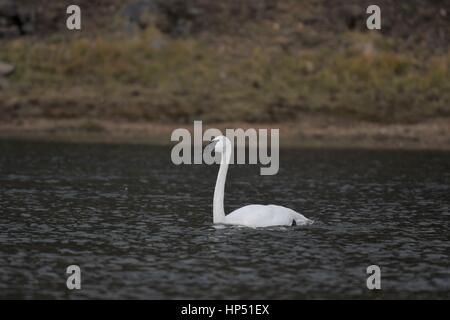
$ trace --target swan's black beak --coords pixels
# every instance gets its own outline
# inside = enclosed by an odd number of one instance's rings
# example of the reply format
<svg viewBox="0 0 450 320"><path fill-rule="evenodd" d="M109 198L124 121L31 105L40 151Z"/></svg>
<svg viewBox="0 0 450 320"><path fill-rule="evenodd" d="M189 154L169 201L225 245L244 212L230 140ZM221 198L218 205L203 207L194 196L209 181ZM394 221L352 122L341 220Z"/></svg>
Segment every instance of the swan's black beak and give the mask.
<svg viewBox="0 0 450 320"><path fill-rule="evenodd" d="M209 150L208 151L212 149L213 150L215 146L218 141L216 140L212 140L210 143L205 146L205 150Z"/></svg>
<svg viewBox="0 0 450 320"><path fill-rule="evenodd" d="M218 140L214 139L206 146L209 147L213 147L217 144Z"/></svg>

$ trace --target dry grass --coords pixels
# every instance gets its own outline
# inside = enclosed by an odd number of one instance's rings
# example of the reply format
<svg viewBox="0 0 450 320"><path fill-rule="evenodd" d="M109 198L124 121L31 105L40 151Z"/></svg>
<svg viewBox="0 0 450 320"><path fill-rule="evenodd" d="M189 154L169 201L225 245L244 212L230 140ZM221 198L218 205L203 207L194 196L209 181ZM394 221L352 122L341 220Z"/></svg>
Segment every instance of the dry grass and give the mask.
<svg viewBox="0 0 450 320"><path fill-rule="evenodd" d="M151 26L147 31L131 37L123 34L116 34L105 37L79 37L72 39L57 36L38 41L19 39L6 43L0 53L0 59L14 63L18 67L8 90L0 91L3 102L2 118L59 118L117 119L186 122L195 119L218 122L223 121L272 122L291 120L306 112L314 112L341 115L384 122L413 122L428 118L450 115L450 53L430 55L419 52L396 51L396 44L375 34L362 34L358 32L341 33L337 40L339 47L294 47L288 50L263 38L256 42L246 41L241 38L213 38L206 36L170 39Z"/></svg>

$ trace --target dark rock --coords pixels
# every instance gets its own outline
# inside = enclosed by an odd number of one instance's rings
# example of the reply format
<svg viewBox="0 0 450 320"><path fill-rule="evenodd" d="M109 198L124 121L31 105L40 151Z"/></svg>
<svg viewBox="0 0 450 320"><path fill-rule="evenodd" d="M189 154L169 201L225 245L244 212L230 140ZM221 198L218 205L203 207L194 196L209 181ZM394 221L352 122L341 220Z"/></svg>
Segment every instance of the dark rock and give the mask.
<svg viewBox="0 0 450 320"><path fill-rule="evenodd" d="M136 29L144 29L153 24L155 24L159 14L161 13L157 2L153 0L139 0L125 6L123 10L122 15L126 22L128 31L133 31Z"/></svg>
<svg viewBox="0 0 450 320"><path fill-rule="evenodd" d="M124 7L122 15L126 21L128 31L142 30L152 25L156 27L163 32L169 34L177 36L191 34L199 24L200 20L199 18L202 12L192 1L172 0L137 0Z"/></svg>
<svg viewBox="0 0 450 320"><path fill-rule="evenodd" d="M365 11L363 6L359 6L354 4L343 4L338 11L339 11L339 15L342 19L346 26L349 30L353 30L358 29L358 26L363 26L364 17Z"/></svg>
<svg viewBox="0 0 450 320"><path fill-rule="evenodd" d="M166 18L166 24L161 26L163 31L178 36L186 36L202 28L205 18L203 10L201 9L200 2L193 1L171 0L161 1L160 7Z"/></svg>
<svg viewBox="0 0 450 320"><path fill-rule="evenodd" d="M22 5L18 5L16 1L10 0L0 0L0 36L8 36L23 35L31 33L34 31L34 10L28 7Z"/></svg>

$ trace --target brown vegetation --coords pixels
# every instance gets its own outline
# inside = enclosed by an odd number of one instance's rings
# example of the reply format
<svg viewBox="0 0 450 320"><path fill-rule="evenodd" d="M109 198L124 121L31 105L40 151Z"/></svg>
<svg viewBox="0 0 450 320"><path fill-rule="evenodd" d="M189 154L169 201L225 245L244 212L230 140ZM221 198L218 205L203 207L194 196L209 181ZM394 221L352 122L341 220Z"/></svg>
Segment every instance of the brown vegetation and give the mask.
<svg viewBox="0 0 450 320"><path fill-rule="evenodd" d="M24 1L23 7L38 13L33 31L27 36L5 35L1 43L0 60L14 64L16 72L0 85L0 122L20 129L22 125L40 121L88 123L79 128L89 132L102 130L94 123L188 123L198 118L210 123L297 123L318 117L341 119L355 123L374 123L378 125L405 125L446 121L450 116L450 14L447 0L429 2L418 0L403 2L388 0L379 1L382 11L382 31L367 31L365 27L367 1L256 1L224 2L199 0L144 1L80 1L83 11L83 30L77 33L64 30L65 1L52 4Z"/></svg>

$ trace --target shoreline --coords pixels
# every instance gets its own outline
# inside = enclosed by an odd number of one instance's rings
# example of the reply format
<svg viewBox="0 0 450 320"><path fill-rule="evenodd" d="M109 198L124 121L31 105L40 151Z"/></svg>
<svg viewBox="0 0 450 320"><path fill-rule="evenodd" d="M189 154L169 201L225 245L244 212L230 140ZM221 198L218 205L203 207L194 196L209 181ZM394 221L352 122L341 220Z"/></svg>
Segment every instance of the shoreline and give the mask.
<svg viewBox="0 0 450 320"><path fill-rule="evenodd" d="M450 151L450 119L433 119L414 124L384 124L322 116L308 116L296 121L277 124L271 123L263 124L234 122L226 123L212 123L203 125L203 132L209 128L217 128L223 132L227 128L234 129L241 128L245 130L250 128L259 129L280 129L280 148L328 148L351 149L390 149L413 150L437 150ZM193 131L193 123L183 124L164 124L152 122L133 122L102 120L79 119L69 120L52 120L45 119L24 121L17 123L0 123L0 140L40 141L78 143L133 144L143 144L169 146L177 143L170 140L171 133L174 129L183 128Z"/></svg>

